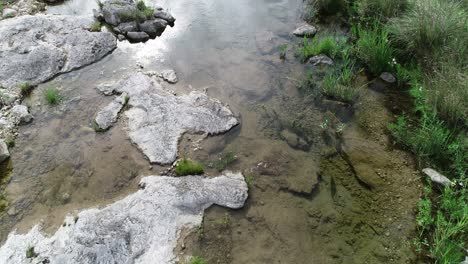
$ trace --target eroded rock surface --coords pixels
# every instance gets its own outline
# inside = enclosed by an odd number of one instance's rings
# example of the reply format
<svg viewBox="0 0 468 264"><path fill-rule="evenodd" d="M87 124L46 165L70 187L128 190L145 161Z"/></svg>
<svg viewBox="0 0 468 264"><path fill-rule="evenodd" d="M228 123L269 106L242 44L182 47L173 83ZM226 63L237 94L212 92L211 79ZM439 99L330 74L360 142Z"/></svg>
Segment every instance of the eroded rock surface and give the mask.
<svg viewBox="0 0 468 264"><path fill-rule="evenodd" d="M11 233L6 242L0 249L0 263L78 263L82 264L125 263L163 264L176 262L174 251L181 228L192 228L201 224L203 211L213 204L234 208L242 207L248 195L248 189L241 173L227 173L215 178L206 178L198 176L175 177L151 176L143 178L140 185L145 187L125 198L101 209L94 208L80 212L76 218L70 216L65 219L65 225L60 227L54 235L50 236L41 233L40 227L36 226L26 234ZM29 247L33 247L37 256L32 259L26 259L26 252Z"/></svg>
<svg viewBox="0 0 468 264"><path fill-rule="evenodd" d="M236 125L238 121L232 112L218 100L212 99L202 92L194 91L186 95L176 96L164 90L159 81L142 73L137 73L132 76L113 85L106 84L97 88L107 94L112 92L127 93L129 97L128 104L131 108L124 113L128 119L128 131L130 138L142 151L152 163L169 164L177 158L178 142L184 132L200 132L212 135L226 132Z"/></svg>
<svg viewBox="0 0 468 264"><path fill-rule="evenodd" d="M124 93L117 97L110 103L100 111L98 113L95 119L96 125L97 125L99 129L104 130L108 129L114 123L117 121L118 115L119 113L126 103L127 97L126 93Z"/></svg>
<svg viewBox="0 0 468 264"><path fill-rule="evenodd" d="M0 163L1 163L10 157L10 156L7 144L5 142L3 139L0 139Z"/></svg>
<svg viewBox="0 0 468 264"><path fill-rule="evenodd" d="M24 16L0 21L0 85L11 89L24 82L35 85L45 81L60 73L71 71L99 60L116 48L116 39L110 32L90 32L89 29L94 19L86 17L79 17L40 15L34 16Z"/></svg>

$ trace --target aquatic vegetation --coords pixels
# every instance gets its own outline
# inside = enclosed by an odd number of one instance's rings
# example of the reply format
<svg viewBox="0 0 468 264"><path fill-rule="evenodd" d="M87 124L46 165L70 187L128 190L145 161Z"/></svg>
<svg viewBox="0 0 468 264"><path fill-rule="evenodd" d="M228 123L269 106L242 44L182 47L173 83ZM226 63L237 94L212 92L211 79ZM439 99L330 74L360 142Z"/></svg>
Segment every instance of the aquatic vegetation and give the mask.
<svg viewBox="0 0 468 264"><path fill-rule="evenodd" d="M50 88L46 88L43 92L44 97L46 101L49 105L55 105L59 103L61 99L60 93L59 93L58 89L57 89L53 87L48 87Z"/></svg>
<svg viewBox="0 0 468 264"><path fill-rule="evenodd" d="M249 174L245 176L245 181L247 185L247 186L249 189L253 188L255 180L255 179L254 175L250 174Z"/></svg>
<svg viewBox="0 0 468 264"><path fill-rule="evenodd" d="M101 30L102 25L100 21L96 21L91 25L90 30L90 31L95 32L100 32Z"/></svg>
<svg viewBox="0 0 468 264"><path fill-rule="evenodd" d="M202 164L185 158L178 162L178 163L175 168L175 172L177 176L194 175L199 175L204 173L204 170Z"/></svg>
<svg viewBox="0 0 468 264"><path fill-rule="evenodd" d="M15 144L15 139L11 136L7 136L4 141L8 148L12 148L14 147L16 143Z"/></svg>
<svg viewBox="0 0 468 264"><path fill-rule="evenodd" d="M337 74L331 71L325 78L322 83L322 93L327 96L340 101L347 103L352 103L356 98L358 96L359 90L352 85L351 86L351 81L347 79L348 78L348 72L345 76L343 81L343 76L337 76Z"/></svg>
<svg viewBox="0 0 468 264"><path fill-rule="evenodd" d="M238 159L234 153L235 152L228 151L230 152L222 153L219 158L212 162L212 167L213 167L220 172L224 170L230 165Z"/></svg>
<svg viewBox="0 0 468 264"><path fill-rule="evenodd" d="M355 51L358 58L367 65L370 72L375 75L378 75L386 71L392 71L392 62L394 57L395 51L388 39L389 32L385 28L381 28L378 23L374 23L373 27L368 30L358 26L357 29L358 39L355 45Z"/></svg>
<svg viewBox="0 0 468 264"><path fill-rule="evenodd" d="M208 263L204 258L196 256L192 257L189 263L190 264L206 264Z"/></svg>
<svg viewBox="0 0 468 264"><path fill-rule="evenodd" d="M230 215L227 213L226 213L223 215L224 216L215 220L215 224L216 224L223 227L227 228L230 224L231 220Z"/></svg>
<svg viewBox="0 0 468 264"><path fill-rule="evenodd" d="M30 94L34 87L34 86L28 83L29 82L23 82L25 83L21 83L19 86L20 91L21 95L26 96Z"/></svg>
<svg viewBox="0 0 468 264"><path fill-rule="evenodd" d="M286 57L286 53L288 49L288 45L286 44L282 44L284 45L280 45L279 48L280 59L283 59L283 61Z"/></svg>
<svg viewBox="0 0 468 264"><path fill-rule="evenodd" d="M332 36L328 36L321 38L315 38L311 39L304 37L302 46L297 50L298 55L303 62L307 61L310 57L321 54L324 54L332 58L337 58L341 56L345 46L345 41Z"/></svg>

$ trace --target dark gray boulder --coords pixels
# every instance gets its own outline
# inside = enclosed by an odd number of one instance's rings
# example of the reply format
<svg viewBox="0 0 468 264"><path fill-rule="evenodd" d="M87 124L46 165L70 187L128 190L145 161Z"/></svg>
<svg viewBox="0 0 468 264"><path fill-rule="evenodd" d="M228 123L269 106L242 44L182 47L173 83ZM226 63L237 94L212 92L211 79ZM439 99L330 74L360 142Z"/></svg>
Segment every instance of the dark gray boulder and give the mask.
<svg viewBox="0 0 468 264"><path fill-rule="evenodd" d="M122 33L124 34L128 32L134 32L138 31L138 26L137 22L133 21L131 22L127 22L119 24L117 27L118 28L120 32L118 33Z"/></svg>
<svg viewBox="0 0 468 264"><path fill-rule="evenodd" d="M147 33L143 32L128 32L126 36L130 42L146 42L150 37Z"/></svg>
<svg viewBox="0 0 468 264"><path fill-rule="evenodd" d="M148 20L144 22L139 24L140 31L147 33L150 37L155 38L153 37L159 36L163 33L167 25L166 21L162 19L156 19L152 20Z"/></svg>
<svg viewBox="0 0 468 264"><path fill-rule="evenodd" d="M172 15L167 12L160 10L155 10L154 15L155 18L159 18L164 20L167 21L168 24L172 26L174 25L175 19Z"/></svg>

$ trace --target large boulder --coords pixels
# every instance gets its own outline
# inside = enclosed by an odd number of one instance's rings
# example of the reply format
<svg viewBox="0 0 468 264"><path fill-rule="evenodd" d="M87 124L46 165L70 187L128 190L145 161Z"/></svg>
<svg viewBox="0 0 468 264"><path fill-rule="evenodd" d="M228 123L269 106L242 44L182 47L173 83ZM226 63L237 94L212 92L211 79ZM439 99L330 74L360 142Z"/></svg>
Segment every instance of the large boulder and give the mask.
<svg viewBox="0 0 468 264"><path fill-rule="evenodd" d="M35 16L22 16L0 22L0 85L10 89L21 83L27 82L33 86L49 79L60 73L67 72L85 66L98 60L110 53L116 46L116 38L109 32L90 32L89 29L94 20L90 17L63 16L51 15L37 15Z"/></svg>
<svg viewBox="0 0 468 264"><path fill-rule="evenodd" d="M138 11L135 2L132 0L108 0L103 2L102 7L102 14L106 23L114 26L118 26L122 22L129 22L126 20L129 20L131 15L136 13Z"/></svg>
<svg viewBox="0 0 468 264"><path fill-rule="evenodd" d="M153 20L148 20L144 22L139 24L140 31L147 33L151 38L154 38L161 35L164 31L167 25L166 21L162 19L155 19Z"/></svg>
<svg viewBox="0 0 468 264"><path fill-rule="evenodd" d="M0 249L0 263L14 263L18 264L29 263L84 263L102 264L107 263L172 263L177 259L174 253L181 230L185 228L193 228L201 224L204 210L214 204L231 208L239 208L243 206L248 194L248 189L242 174L226 172L223 176L212 178L206 178L199 176L176 177L150 176L143 178L140 184L143 188L119 201L100 209L95 208L82 211L76 217L68 216L64 224L52 236L48 236L40 231L40 227L36 226L26 234L11 233L4 244ZM32 259L28 258L26 252L31 246L36 256Z"/></svg>
<svg viewBox="0 0 468 264"><path fill-rule="evenodd" d="M177 96L164 90L158 81L142 73L138 73L115 84L110 89L107 83L106 87L98 90L111 91L128 94L130 109L124 113L128 119L128 131L130 138L142 151L152 163L171 164L177 157L179 139L185 132L215 134L226 132L236 125L238 121L232 112L218 100L209 98L206 94L194 91L187 95Z"/></svg>

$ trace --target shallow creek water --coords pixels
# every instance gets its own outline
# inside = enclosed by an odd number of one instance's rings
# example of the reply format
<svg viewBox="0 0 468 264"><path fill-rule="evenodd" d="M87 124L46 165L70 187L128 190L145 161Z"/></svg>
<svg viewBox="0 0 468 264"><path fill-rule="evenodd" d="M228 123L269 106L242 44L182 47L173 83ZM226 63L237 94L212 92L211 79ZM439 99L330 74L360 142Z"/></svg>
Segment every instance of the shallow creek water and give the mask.
<svg viewBox="0 0 468 264"><path fill-rule="evenodd" d="M125 121L122 117L109 131L96 134L90 127L90 123L99 109L107 104L112 98L101 95L95 88L97 84L118 79L143 67L143 71L174 68L180 80L176 85L165 85L178 93L186 93L192 90L206 90L209 95L227 104L240 118L241 124L226 134L204 139L199 150L194 148L201 135L186 135L180 144L180 155L201 161L208 164L224 151L236 152L237 160L230 168L255 177L249 200L244 209L236 211L215 207L207 211L203 228L204 237L186 240L188 253L203 255L212 263L405 263L414 257L408 246L395 245L401 236L406 236L411 228L412 216L406 218L408 228L391 235L392 239L366 223L367 214L373 210L372 199L381 201L381 197L375 197L354 178L348 163L336 155L324 160L329 147L321 135L320 125L327 117L328 112L304 99L297 90L297 82L309 67L294 59L292 45L301 41L290 36L290 32L301 23L302 0L245 0L231 1L203 0L199 1L171 0L156 3L171 12L177 20L174 28L168 27L161 37L143 44L131 44L121 41L113 53L96 63L73 72L61 75L37 88L25 103L29 106L35 118L32 124L21 127L11 159L12 171L4 192L10 202L9 213L2 216L0 230L2 240L14 227L24 232L42 220L47 231L52 231L62 223L64 216L79 209L106 204L136 190L137 181L144 175L156 175L166 168L158 166L151 166L142 153L131 144L124 130ZM48 7L48 14L90 15L96 4L94 0L72 0L60 5ZM56 107L47 106L42 97L42 90L50 86L59 87L64 101ZM305 142L299 147L293 147L284 140L288 133L299 133L298 126L308 133L301 136ZM290 48L285 62L280 59L278 46L289 43ZM351 109L344 109L339 119L348 121ZM217 175L216 170L208 169L207 175ZM228 219L221 225L219 219Z"/></svg>

